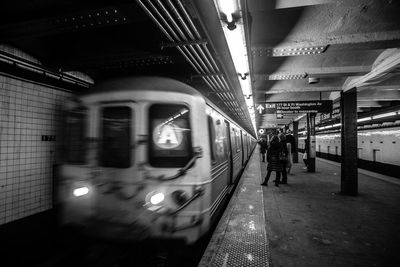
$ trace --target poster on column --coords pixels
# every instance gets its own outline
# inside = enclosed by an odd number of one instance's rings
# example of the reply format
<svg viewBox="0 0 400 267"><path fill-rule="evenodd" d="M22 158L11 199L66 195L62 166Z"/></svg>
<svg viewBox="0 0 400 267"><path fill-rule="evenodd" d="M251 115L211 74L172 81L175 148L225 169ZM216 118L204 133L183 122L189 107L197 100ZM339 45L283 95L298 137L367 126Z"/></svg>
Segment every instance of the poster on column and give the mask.
<svg viewBox="0 0 400 267"><path fill-rule="evenodd" d="M332 113L332 100L322 100L320 101L299 101L277 102L270 102L266 103L265 110L265 114L286 114L309 113Z"/></svg>

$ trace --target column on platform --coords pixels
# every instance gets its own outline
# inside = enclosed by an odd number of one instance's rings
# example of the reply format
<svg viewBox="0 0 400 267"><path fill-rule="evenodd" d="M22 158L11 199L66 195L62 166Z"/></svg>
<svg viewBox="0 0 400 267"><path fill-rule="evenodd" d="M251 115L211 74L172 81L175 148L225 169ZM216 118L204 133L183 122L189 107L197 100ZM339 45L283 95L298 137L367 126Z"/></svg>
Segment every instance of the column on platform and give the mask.
<svg viewBox="0 0 400 267"><path fill-rule="evenodd" d="M341 92L341 141L341 194L356 196L358 193L358 169L357 163L358 159L357 140L357 93L356 88L354 88L345 92Z"/></svg>
<svg viewBox="0 0 400 267"><path fill-rule="evenodd" d="M308 139L307 146L308 147L307 154L307 165L308 163L307 171L310 172L315 172L315 166L316 150L315 125L315 121L316 113L307 113L307 141Z"/></svg>
<svg viewBox="0 0 400 267"><path fill-rule="evenodd" d="M295 151L293 155L293 163L298 163L298 144L299 146L298 139L298 128L299 122L297 121L293 121L293 135L295 142Z"/></svg>

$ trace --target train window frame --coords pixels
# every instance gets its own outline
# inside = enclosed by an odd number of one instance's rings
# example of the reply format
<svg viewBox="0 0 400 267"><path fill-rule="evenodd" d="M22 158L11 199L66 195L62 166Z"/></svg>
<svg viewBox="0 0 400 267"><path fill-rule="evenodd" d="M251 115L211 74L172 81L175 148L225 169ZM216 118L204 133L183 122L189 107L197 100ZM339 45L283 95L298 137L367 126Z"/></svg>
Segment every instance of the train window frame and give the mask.
<svg viewBox="0 0 400 267"><path fill-rule="evenodd" d="M99 126L99 134L101 138L98 151L98 162L99 166L106 168L119 168L123 169L130 168L134 165L134 154L132 148L135 143L135 121L137 120L136 115L136 111L133 102L117 101L119 102L102 102L99 108L98 116L99 120L98 124ZM127 147L128 153L127 151L128 158L125 163L120 165L116 164L117 166L105 166L103 157L105 153L104 152L104 135L103 118L104 110L109 108L129 108L130 120L129 135L130 141Z"/></svg>
<svg viewBox="0 0 400 267"><path fill-rule="evenodd" d="M236 142L236 153L239 153L241 150L241 146L240 135L240 131L238 128L235 133L236 135L235 134Z"/></svg>
<svg viewBox="0 0 400 267"><path fill-rule="evenodd" d="M89 109L83 106L79 106L79 107L72 109L66 111L66 118L64 122L65 124L66 137L63 143L65 146L66 154L64 157L64 161L69 164L78 165L85 165L87 161L86 156L86 143L85 138L88 127L88 117ZM80 140L81 146L79 155L79 159L76 157L70 155L72 146L70 142L70 138L71 136L70 131L70 127L68 121L71 113L77 113L78 110L83 114L81 120L80 119L82 129L81 130L81 136ZM72 157L73 159L69 158Z"/></svg>
<svg viewBox="0 0 400 267"><path fill-rule="evenodd" d="M207 118L209 137L211 162L212 164L216 164L217 163L215 149L215 143L216 137L214 121L212 116L208 115L207 114Z"/></svg>
<svg viewBox="0 0 400 267"><path fill-rule="evenodd" d="M153 102L147 107L148 129L148 140L147 155L148 163L151 167L158 168L179 168L183 167L190 161L193 156L193 129L191 121L192 121L192 111L188 103L182 102ZM171 156L170 157L162 156L154 156L152 150L154 149L153 134L154 128L153 130L152 123L151 115L152 109L156 106L180 106L180 109L185 108L187 109L187 127L190 131L187 139L185 142L188 142L185 149L187 154L186 156L175 157Z"/></svg>
<svg viewBox="0 0 400 267"><path fill-rule="evenodd" d="M231 147L233 148L232 151L232 153L233 151L235 155L236 153L236 146L237 148L236 141L236 130L232 125L231 127L231 137L230 135L231 141Z"/></svg>

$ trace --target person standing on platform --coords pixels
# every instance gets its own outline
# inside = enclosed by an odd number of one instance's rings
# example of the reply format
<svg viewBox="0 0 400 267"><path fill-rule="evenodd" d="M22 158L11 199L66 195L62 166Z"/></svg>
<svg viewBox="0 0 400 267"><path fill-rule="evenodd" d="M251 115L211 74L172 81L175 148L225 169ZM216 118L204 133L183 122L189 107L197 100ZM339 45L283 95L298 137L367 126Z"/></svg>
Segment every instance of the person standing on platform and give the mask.
<svg viewBox="0 0 400 267"><path fill-rule="evenodd" d="M296 145L295 140L292 134L291 130L288 130L286 136L286 140L288 152L288 160L287 169L288 167L287 173L289 174L291 170L291 168L293 164L293 156L296 151Z"/></svg>
<svg viewBox="0 0 400 267"><path fill-rule="evenodd" d="M303 155L303 161L305 165L304 169L307 169L308 167L308 139L303 140L305 141L305 147Z"/></svg>
<svg viewBox="0 0 400 267"><path fill-rule="evenodd" d="M279 137L279 141L282 147L282 152L279 157L280 163L282 166L282 179L281 183L283 184L287 184L287 170L288 156L288 152L286 139L284 134L282 133L280 133L278 137Z"/></svg>
<svg viewBox="0 0 400 267"><path fill-rule="evenodd" d="M261 139L259 142L260 147L260 151L262 158L262 162L265 162L266 156L267 147L267 143L266 139L262 138Z"/></svg>
<svg viewBox="0 0 400 267"><path fill-rule="evenodd" d="M282 165L279 160L280 154L282 153L283 149L281 144L277 135L273 135L271 139L270 140L270 144L267 150L267 163L268 161L267 170L267 174L264 181L261 185L267 186L269 178L270 178L272 171L276 171L276 177L274 181L275 182L275 186L279 187L280 178L282 170Z"/></svg>

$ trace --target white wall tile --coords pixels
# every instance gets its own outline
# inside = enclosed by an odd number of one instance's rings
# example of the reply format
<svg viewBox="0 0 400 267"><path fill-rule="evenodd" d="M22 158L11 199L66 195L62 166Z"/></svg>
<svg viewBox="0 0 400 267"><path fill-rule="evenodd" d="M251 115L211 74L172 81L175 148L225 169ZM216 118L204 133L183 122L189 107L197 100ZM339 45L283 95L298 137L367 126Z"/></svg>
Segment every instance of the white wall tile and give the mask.
<svg viewBox="0 0 400 267"><path fill-rule="evenodd" d="M70 93L3 76L0 75L0 180L0 225L51 208L52 204L52 168L57 156L56 146L55 142L41 141L41 135L57 135L57 129L61 122L58 114L62 104Z"/></svg>

